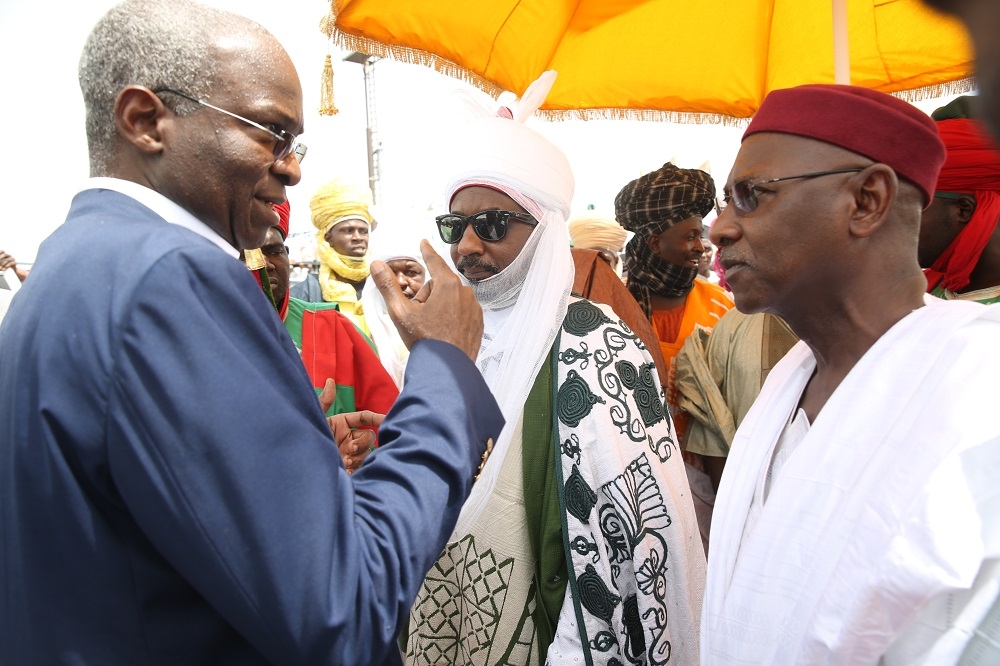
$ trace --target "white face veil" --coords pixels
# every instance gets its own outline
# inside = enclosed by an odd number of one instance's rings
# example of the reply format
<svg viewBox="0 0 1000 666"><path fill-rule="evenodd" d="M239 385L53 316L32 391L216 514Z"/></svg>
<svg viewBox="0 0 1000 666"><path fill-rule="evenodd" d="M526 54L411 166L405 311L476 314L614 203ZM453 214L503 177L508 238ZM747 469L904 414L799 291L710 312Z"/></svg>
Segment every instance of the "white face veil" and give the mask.
<svg viewBox="0 0 1000 666"><path fill-rule="evenodd" d="M575 182L566 156L554 145L523 123L542 104L556 77L555 72L546 72L528 88L514 111L502 107L499 113L477 105L473 119L457 133L450 183L446 189L446 201L451 201L455 193L465 187L480 185L503 191L539 221L516 260L496 276L471 284L484 310L484 338L477 362L507 421L459 519L456 531L463 534L476 521L491 495L533 381L545 361L565 316L574 277L567 223Z"/></svg>

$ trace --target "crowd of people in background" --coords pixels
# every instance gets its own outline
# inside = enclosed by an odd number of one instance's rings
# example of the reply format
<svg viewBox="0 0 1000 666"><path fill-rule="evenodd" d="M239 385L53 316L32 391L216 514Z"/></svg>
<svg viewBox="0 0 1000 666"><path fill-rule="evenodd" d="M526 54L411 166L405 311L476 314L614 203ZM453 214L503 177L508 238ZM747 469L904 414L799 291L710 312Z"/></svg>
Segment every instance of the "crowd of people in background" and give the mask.
<svg viewBox="0 0 1000 666"><path fill-rule="evenodd" d="M448 249L448 258L390 237L379 242L370 189L344 179L330 180L309 201L320 271L293 285L287 243L291 214L284 190L298 184L305 155L301 88L294 66L274 36L246 18L184 0L123 0L95 25L79 62L92 175L28 272L0 250L0 270L21 289L0 301L0 657L4 663L295 664L990 664L1000 659L1000 426L991 411L1000 363L1000 83L994 58L1000 19L987 0L933 0L968 21L978 49L982 96L959 98L929 116L896 97L849 85L806 85L770 92L744 133L733 168L724 179L669 163L620 187L612 216L570 216L575 182L563 151L524 123L544 101L558 73L544 72L514 104L468 104L447 161L446 210L423 223ZM77 279L77 256L83 244L98 284Z"/></svg>

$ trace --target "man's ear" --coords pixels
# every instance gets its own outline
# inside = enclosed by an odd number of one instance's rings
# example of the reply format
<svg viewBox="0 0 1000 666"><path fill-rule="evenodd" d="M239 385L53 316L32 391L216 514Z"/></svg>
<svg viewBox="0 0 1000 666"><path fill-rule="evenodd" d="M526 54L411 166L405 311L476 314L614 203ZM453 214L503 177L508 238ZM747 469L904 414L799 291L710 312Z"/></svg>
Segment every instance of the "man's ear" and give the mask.
<svg viewBox="0 0 1000 666"><path fill-rule="evenodd" d="M660 238L659 234L652 234L646 238L646 242L647 246L653 254L659 254Z"/></svg>
<svg viewBox="0 0 1000 666"><path fill-rule="evenodd" d="M963 226L968 223L976 211L977 203L974 195L968 194L964 194L956 199L954 204L958 214L957 222Z"/></svg>
<svg viewBox="0 0 1000 666"><path fill-rule="evenodd" d="M854 196L854 207L851 215L849 227L852 236L862 238L870 236L886 222L899 193L899 180L894 170L886 164L876 163L864 169L852 178L850 187Z"/></svg>
<svg viewBox="0 0 1000 666"><path fill-rule="evenodd" d="M159 98L147 88L139 86L128 86L120 91L116 99L114 111L117 128L122 139L143 153L150 155L160 153L163 148L160 123L170 112Z"/></svg>

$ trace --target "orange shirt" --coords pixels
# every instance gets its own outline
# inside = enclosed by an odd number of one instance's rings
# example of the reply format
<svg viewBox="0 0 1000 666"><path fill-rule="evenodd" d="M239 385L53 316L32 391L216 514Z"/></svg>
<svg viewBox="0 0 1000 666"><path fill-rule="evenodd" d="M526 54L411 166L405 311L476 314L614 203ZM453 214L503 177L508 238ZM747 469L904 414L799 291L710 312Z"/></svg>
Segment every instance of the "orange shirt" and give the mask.
<svg viewBox="0 0 1000 666"><path fill-rule="evenodd" d="M653 310L651 321L660 341L660 347L668 367L668 383L665 390L679 441L683 443L683 437L687 427L687 414L677 407L677 392L674 384L675 372L675 358L687 338L697 327L710 329L714 327L723 314L734 307L731 297L723 288L699 278L695 280L694 286L682 306L668 310Z"/></svg>

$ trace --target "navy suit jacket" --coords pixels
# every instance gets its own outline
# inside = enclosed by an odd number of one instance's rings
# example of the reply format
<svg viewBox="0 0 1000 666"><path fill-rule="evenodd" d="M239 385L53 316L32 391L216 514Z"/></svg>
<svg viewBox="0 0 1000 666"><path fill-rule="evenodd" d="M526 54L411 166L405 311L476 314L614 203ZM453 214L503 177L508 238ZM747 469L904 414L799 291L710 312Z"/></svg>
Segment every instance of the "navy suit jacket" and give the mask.
<svg viewBox="0 0 1000 666"><path fill-rule="evenodd" d="M504 421L476 367L456 347L436 341L417 342L410 357L405 388L380 430L381 447L352 478L347 475L302 363L277 316L244 266L192 231L168 223L131 198L110 190L88 190L75 197L68 219L42 246L33 270L0 327L0 661L5 664L380 664L399 660L393 641L425 574L442 550L470 488L487 439L498 435Z"/></svg>

